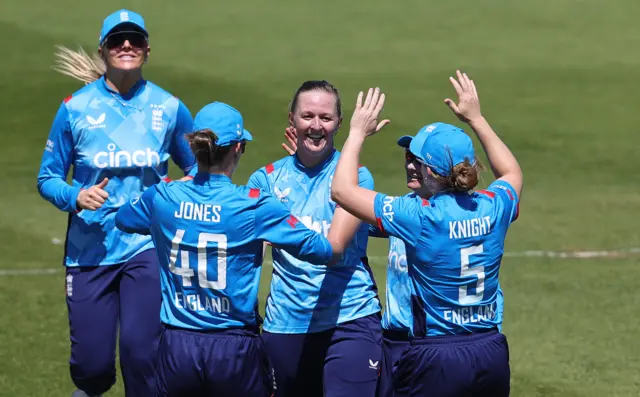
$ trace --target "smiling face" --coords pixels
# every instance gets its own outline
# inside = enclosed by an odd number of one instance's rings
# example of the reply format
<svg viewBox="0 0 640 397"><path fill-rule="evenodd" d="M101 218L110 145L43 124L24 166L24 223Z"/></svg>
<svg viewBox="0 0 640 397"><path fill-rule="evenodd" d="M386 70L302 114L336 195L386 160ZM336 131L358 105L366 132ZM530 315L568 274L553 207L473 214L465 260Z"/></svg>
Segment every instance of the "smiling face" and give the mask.
<svg viewBox="0 0 640 397"><path fill-rule="evenodd" d="M150 50L146 37L141 33L133 31L121 32L112 33L106 40L100 50L101 54L109 69L115 69L123 71L139 70L143 65L147 58Z"/></svg>
<svg viewBox="0 0 640 397"><path fill-rule="evenodd" d="M322 158L327 155L334 147L334 136L340 126L341 120L338 110L338 99L334 93L323 90L315 89L309 91L301 92L297 99L295 107L289 115L290 124L296 129L297 137L298 150L302 157L317 158Z"/></svg>

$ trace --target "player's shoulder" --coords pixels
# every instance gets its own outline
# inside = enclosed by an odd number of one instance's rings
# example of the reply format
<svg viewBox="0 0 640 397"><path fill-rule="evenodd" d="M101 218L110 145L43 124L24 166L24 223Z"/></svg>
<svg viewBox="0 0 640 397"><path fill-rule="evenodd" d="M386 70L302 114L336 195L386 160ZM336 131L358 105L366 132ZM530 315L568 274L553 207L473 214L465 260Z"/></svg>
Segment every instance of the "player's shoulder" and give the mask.
<svg viewBox="0 0 640 397"><path fill-rule="evenodd" d="M81 88L67 96L63 98L62 102L64 106L66 106L67 110L78 110L86 108L91 100L96 97L101 96L98 84L102 84L99 79L93 82L85 85Z"/></svg>
<svg viewBox="0 0 640 397"><path fill-rule="evenodd" d="M262 173L268 176L274 176L278 174L283 170L290 170L294 162L294 155L290 155L273 162L269 163L262 167L257 170L256 173Z"/></svg>
<svg viewBox="0 0 640 397"><path fill-rule="evenodd" d="M158 85L150 81L146 80L146 88L149 92L148 96L148 100L158 104L164 106L164 110L168 111L171 110L175 111L179 108L180 104L184 105L181 100L170 92L166 90Z"/></svg>

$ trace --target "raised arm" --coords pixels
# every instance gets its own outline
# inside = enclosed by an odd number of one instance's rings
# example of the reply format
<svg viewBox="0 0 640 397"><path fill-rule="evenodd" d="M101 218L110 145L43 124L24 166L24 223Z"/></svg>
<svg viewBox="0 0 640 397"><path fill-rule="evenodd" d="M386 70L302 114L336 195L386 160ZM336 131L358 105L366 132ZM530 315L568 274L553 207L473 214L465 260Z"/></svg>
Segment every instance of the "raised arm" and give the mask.
<svg viewBox="0 0 640 397"><path fill-rule="evenodd" d="M332 198L345 210L356 217L370 224L376 224L374 205L375 198L377 193L371 189L362 188L358 183L358 173L359 155L366 137L374 134L388 124L390 120L384 120L378 123L377 119L384 106L385 97L378 88L374 90L370 88L363 104L363 92L359 93L355 109L350 124L349 135L342 149L332 184Z"/></svg>
<svg viewBox="0 0 640 397"><path fill-rule="evenodd" d="M523 178L522 171L516 158L494 131L485 118L481 115L478 93L474 82L464 73L456 70L457 80L450 76L450 80L458 95L458 104L448 98L444 101L458 118L470 126L477 136L483 147L487 155L490 165L495 177L508 183L513 187L519 197L520 197L523 185Z"/></svg>

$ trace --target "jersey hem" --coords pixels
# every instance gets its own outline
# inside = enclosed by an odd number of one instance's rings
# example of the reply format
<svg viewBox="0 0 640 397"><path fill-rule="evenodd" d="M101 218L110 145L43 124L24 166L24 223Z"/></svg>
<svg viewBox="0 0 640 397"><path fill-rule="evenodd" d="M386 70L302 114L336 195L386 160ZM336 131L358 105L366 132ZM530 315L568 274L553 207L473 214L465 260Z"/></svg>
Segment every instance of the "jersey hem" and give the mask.
<svg viewBox="0 0 640 397"><path fill-rule="evenodd" d="M150 242L146 244L142 247L134 252L130 255L116 262L117 261L102 262L98 264L80 264L76 262L70 264L65 262L64 267L88 267L105 266L109 266L120 265L128 261L137 255L147 250L155 248L151 240Z"/></svg>
<svg viewBox="0 0 640 397"><path fill-rule="evenodd" d="M305 334L318 333L332 329L342 324L375 314L379 313L382 311L379 309L375 310L369 311L364 311L345 320L339 321L337 323L333 323L329 325L317 325L310 329L309 327L272 327L266 324L266 319L263 325L263 330L270 333L283 334Z"/></svg>

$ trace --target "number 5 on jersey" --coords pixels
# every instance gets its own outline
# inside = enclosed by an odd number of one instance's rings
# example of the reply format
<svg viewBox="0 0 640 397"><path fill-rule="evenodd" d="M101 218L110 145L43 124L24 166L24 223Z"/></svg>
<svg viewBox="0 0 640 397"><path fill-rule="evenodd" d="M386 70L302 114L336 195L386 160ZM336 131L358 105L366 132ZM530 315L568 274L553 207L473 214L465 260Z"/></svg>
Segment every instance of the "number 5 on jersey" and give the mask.
<svg viewBox="0 0 640 397"><path fill-rule="evenodd" d="M198 237L197 254L197 260L198 282L200 287L217 290L224 290L226 286L227 254L227 236L222 234L199 233ZM182 249L181 244L186 230L178 229L172 241L169 268L171 272L182 277L184 287L188 287L192 286L192 282L191 278L194 277L194 270L190 268L189 252ZM217 252L217 269L218 279L214 281L207 279L207 246L209 242L217 243L218 247ZM181 263L181 267L176 267L178 253L180 253Z"/></svg>
<svg viewBox="0 0 640 397"><path fill-rule="evenodd" d="M476 275L478 279L476 285L476 293L469 295L467 289L467 285L459 286L459 303L463 305L471 305L482 301L484 290L484 281L485 279L484 266L477 266L470 269L470 255L479 254L483 253L483 244L461 249L461 277L466 277Z"/></svg>

